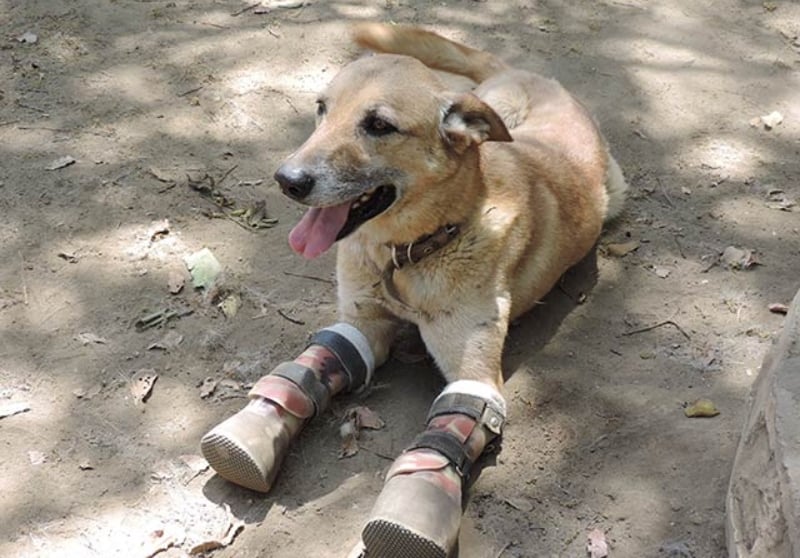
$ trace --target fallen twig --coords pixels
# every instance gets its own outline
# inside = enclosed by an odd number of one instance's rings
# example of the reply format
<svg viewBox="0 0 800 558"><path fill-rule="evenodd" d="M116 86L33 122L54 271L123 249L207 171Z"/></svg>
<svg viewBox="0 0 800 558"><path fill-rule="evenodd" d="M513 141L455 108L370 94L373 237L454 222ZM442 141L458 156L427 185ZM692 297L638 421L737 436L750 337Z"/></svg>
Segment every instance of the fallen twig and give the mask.
<svg viewBox="0 0 800 558"><path fill-rule="evenodd" d="M235 12L231 13L231 17L236 17L254 9L260 6L262 4L260 3L261 2L246 6L243 8Z"/></svg>
<svg viewBox="0 0 800 558"><path fill-rule="evenodd" d="M28 306L29 302L28 291L27 284L25 280L25 261L21 251L18 252L20 260L20 273L22 282L23 300L24 305Z"/></svg>
<svg viewBox="0 0 800 558"><path fill-rule="evenodd" d="M673 235L673 238L678 248L679 253L682 258L682 259L686 259L686 255L685 254L682 246L679 240L678 239L677 235Z"/></svg>
<svg viewBox="0 0 800 558"><path fill-rule="evenodd" d="M56 128L40 126L19 126L18 129L21 130L26 130L28 131L33 130L52 131L50 132L67 133L71 132L74 130L63 128Z"/></svg>
<svg viewBox="0 0 800 558"><path fill-rule="evenodd" d="M677 323L672 320L666 320L656 324L638 329L622 333L621 336L630 336L641 333L647 332L667 325L671 325L677 329L687 340L691 339L690 335L682 328Z"/></svg>
<svg viewBox="0 0 800 558"><path fill-rule="evenodd" d="M323 282L331 285L335 285L334 281L327 279L319 277L291 272L287 271L282 272L288 276L303 278L320 282Z"/></svg>
<svg viewBox="0 0 800 558"><path fill-rule="evenodd" d="M277 312L279 315L288 321L297 325L305 325L305 322L291 317L284 313L282 310L278 309Z"/></svg>
<svg viewBox="0 0 800 558"><path fill-rule="evenodd" d="M38 107L26 104L20 101L16 101L16 105L22 108L30 110L41 113L42 114L49 114L47 110L42 109Z"/></svg>
<svg viewBox="0 0 800 558"><path fill-rule="evenodd" d="M224 173L220 179L216 181L216 185L221 186L226 178L238 167L238 163L237 165L234 165Z"/></svg>
<svg viewBox="0 0 800 558"><path fill-rule="evenodd" d="M191 94L199 91L203 89L205 87L203 86L198 86L178 94L177 93L177 97L184 97Z"/></svg>
<svg viewBox="0 0 800 558"><path fill-rule="evenodd" d="M391 462L395 461L396 458L382 453L374 450L361 444L358 445L360 449L372 454L377 457Z"/></svg>
<svg viewBox="0 0 800 558"><path fill-rule="evenodd" d="M661 187L662 193L669 206L673 208L676 207L674 203L667 192L666 188L663 185L660 180L657 177L657 181L660 187Z"/></svg>
<svg viewBox="0 0 800 558"><path fill-rule="evenodd" d="M287 103L293 110L296 114L300 114L299 110L297 108L293 103L287 96L285 99L285 100Z"/></svg>

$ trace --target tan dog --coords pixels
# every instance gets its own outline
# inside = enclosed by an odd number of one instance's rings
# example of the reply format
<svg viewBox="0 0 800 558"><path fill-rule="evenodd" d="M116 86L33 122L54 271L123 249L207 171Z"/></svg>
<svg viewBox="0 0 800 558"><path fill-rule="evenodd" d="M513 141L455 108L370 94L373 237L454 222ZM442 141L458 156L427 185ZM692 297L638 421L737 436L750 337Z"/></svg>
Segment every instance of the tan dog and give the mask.
<svg viewBox="0 0 800 558"><path fill-rule="evenodd" d="M308 140L282 164L274 176L286 194L311 208L289 235L292 249L311 259L338 243L339 323L318 333L300 356L277 367L253 386L250 405L209 432L202 441L203 454L222 476L249 488L268 491L291 441L309 418L325 409L332 395L368 383L373 369L385 361L401 322L413 321L449 384L432 405L426 429L394 463L362 535L362 553L371 558L444 558L454 549L460 524L462 488L472 463L502 430L506 414L500 359L509 322L539 301L569 267L581 260L595 245L605 220L620 210L626 184L601 135L587 111L555 81L509 67L490 54L476 51L420 29L369 24L355 28L356 42L382 54L356 60L341 71L318 100L318 127ZM431 68L466 76L479 83L472 93L452 93Z"/></svg>
<svg viewBox="0 0 800 558"><path fill-rule="evenodd" d="M361 59L345 67L318 100L318 128L303 146L286 160L276 176L290 196L314 207L290 234L291 247L307 257L316 257L340 238L337 265L340 317L359 328L370 341L378 363L385 360L400 318L417 324L427 347L448 381L471 378L502 386L501 353L509 321L527 311L550 290L563 273L586 255L598 239L603 222L620 210L626 183L588 111L555 81L509 67L490 54L472 50L418 29L365 25L355 28L356 42L374 50L408 56L384 55ZM434 254L390 274L383 272L392 261L392 247L416 242L448 225L458 226L458 235ZM468 76L480 84L472 93L453 94L428 67ZM309 189L297 188L298 178Z"/></svg>

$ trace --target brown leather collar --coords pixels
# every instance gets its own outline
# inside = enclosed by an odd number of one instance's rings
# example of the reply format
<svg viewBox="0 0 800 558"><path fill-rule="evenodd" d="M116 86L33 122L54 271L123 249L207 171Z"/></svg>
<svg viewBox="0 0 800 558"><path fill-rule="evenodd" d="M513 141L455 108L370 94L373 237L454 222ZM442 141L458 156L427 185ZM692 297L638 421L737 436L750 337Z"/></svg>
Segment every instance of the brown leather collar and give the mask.
<svg viewBox="0 0 800 558"><path fill-rule="evenodd" d="M460 234L460 226L457 224L448 224L441 227L432 233L425 235L410 243L398 245L391 245L391 251L392 257L389 265L395 270L401 269L407 265L417 263L425 257L439 250L448 244Z"/></svg>

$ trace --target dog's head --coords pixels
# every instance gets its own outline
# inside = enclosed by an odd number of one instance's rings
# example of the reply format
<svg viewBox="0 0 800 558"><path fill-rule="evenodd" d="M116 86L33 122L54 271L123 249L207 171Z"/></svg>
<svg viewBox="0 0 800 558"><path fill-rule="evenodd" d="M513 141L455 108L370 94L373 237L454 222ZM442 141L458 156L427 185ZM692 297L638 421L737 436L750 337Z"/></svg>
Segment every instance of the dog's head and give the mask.
<svg viewBox="0 0 800 558"><path fill-rule="evenodd" d="M283 162L274 176L285 195L311 208L291 232L289 238L292 249L308 258L316 257L361 227L379 242L407 242L443 224L432 223L430 215L424 217L430 230L414 233L414 219L427 212L444 213L456 192L443 192L442 184L455 175L468 156L475 156L478 145L487 140L509 141L510 137L500 117L488 106L472 94L449 94L437 75L414 58L394 55L376 55L355 61L345 67L317 99L317 128L306 142Z"/></svg>

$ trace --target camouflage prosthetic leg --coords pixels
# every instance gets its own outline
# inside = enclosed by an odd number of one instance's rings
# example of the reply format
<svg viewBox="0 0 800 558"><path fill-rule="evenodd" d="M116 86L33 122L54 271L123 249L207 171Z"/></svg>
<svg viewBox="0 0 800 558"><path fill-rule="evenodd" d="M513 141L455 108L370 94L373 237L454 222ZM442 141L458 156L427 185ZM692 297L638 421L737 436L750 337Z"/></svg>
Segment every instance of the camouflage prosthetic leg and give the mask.
<svg viewBox="0 0 800 558"><path fill-rule="evenodd" d="M369 383L374 367L374 359L368 341L359 330L348 324L340 323L316 333L307 349L294 361L281 363L269 374L263 377L254 385L249 394L251 401L246 407L211 430L201 439L201 451L211 466L222 477L236 484L261 492L269 491L290 445L307 421L327 408L331 397L341 392L356 389Z"/></svg>
<svg viewBox="0 0 800 558"><path fill-rule="evenodd" d="M366 558L446 558L456 545L462 512L462 490L473 464L492 440L501 434L506 415L506 403L502 396L490 385L472 380L461 380L448 385L434 402L428 416L427 428L404 453L397 458L388 472L385 485L374 506L369 519L362 532L362 555Z"/></svg>

